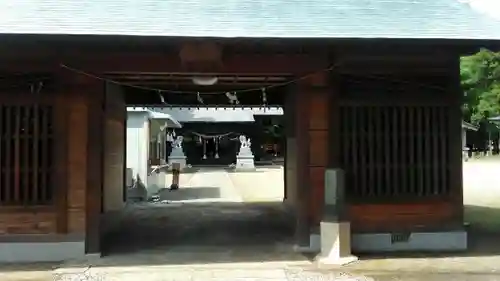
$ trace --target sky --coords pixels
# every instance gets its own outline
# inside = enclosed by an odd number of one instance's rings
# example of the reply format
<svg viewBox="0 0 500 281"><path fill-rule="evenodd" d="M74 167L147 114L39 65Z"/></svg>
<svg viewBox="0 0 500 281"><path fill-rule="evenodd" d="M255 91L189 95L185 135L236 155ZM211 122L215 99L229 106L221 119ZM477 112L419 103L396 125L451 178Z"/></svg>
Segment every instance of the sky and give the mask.
<svg viewBox="0 0 500 281"><path fill-rule="evenodd" d="M500 20L500 0L461 0L461 2L465 2L469 4L471 7L479 12L483 13Z"/></svg>

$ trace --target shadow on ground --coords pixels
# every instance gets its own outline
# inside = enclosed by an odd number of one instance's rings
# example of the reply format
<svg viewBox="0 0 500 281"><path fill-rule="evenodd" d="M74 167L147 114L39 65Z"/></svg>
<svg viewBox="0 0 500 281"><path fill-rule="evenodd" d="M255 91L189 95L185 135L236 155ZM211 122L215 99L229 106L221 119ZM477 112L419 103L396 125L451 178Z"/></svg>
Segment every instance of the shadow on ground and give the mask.
<svg viewBox="0 0 500 281"><path fill-rule="evenodd" d="M193 203L174 203L170 204L158 203L139 204L130 207L121 214L119 226L102 239L103 254L111 257L123 254L152 254L160 258L157 262L164 264L209 263L218 263L242 261L267 261L290 260L291 246L295 223L293 217L281 202L263 203L231 203L225 202ZM124 263L130 262L134 259L124 259ZM143 262L155 263L154 259ZM140 260L134 260L135 264Z"/></svg>
<svg viewBox="0 0 500 281"><path fill-rule="evenodd" d="M310 267L311 258L293 252L291 248L294 220L281 203L214 203L207 203L138 205L124 212L120 228L103 239L106 257L92 263L94 267L170 266L181 265L197 266L211 264L254 262L261 263L275 262L292 263L304 268ZM471 260L455 260L456 257L484 257L500 255L500 245L498 241L500 209L475 206L466 206L466 220L470 222L470 250L462 253L449 253L433 254L425 253L370 255L360 255L361 262L343 268L349 272L357 272L371 276L378 280L442 280L451 278L455 280L496 280L484 274L479 275L473 272L457 275L448 275L446 264L451 261L433 260L433 257L452 258L451 262L467 271L475 266ZM49 270L59 265L52 263L29 265L0 265L0 272L19 271L38 271ZM446 274L437 270L430 272L425 271L420 272L414 268L425 267L429 264L441 264L436 268L442 268ZM389 268L383 260L394 258ZM403 262L408 258L418 258L414 261ZM364 261L370 263L368 267L363 266ZM379 266L372 266L379 264L378 260L382 260ZM401 261L403 267L397 267ZM397 268L397 275L393 268Z"/></svg>

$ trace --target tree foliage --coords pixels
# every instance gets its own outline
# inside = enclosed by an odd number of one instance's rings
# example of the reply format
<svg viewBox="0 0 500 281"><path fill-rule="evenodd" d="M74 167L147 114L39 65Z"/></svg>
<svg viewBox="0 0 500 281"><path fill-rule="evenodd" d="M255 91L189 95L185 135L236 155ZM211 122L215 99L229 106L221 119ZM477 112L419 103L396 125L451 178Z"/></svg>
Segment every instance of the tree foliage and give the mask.
<svg viewBox="0 0 500 281"><path fill-rule="evenodd" d="M462 58L461 63L461 79L465 97L464 108L464 118L475 124L484 124L489 117L500 116L500 54L484 49L472 56Z"/></svg>

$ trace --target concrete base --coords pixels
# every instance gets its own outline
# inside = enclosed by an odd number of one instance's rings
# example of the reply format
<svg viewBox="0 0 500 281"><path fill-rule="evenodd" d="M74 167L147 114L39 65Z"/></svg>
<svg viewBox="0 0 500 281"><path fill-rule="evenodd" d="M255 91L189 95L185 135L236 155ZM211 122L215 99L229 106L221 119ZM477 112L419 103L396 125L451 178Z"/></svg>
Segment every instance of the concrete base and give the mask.
<svg viewBox="0 0 500 281"><path fill-rule="evenodd" d="M174 163L179 163L180 165L180 169L183 170L187 165L186 160L186 156L169 156L168 160L168 164L171 166ZM171 167L170 168L171 170Z"/></svg>
<svg viewBox="0 0 500 281"><path fill-rule="evenodd" d="M12 242L0 243L0 263L31 262L57 262L72 259L80 259L85 257L85 241L65 241L61 242Z"/></svg>
<svg viewBox="0 0 500 281"><path fill-rule="evenodd" d="M457 230L459 231L439 232L416 232L411 234L406 241L394 242L392 241L390 233L364 234L355 234L352 238L352 247L353 251L368 253L393 252L410 251L426 251L430 252L435 251L462 251L467 250L468 246L467 239L467 232L463 230Z"/></svg>
<svg viewBox="0 0 500 281"><path fill-rule="evenodd" d="M255 170L254 157L253 155L244 155L238 154L236 163L235 170L244 170L242 171L249 170Z"/></svg>
<svg viewBox="0 0 500 281"><path fill-rule="evenodd" d="M357 257L351 256L351 239L350 222L333 222L321 221L320 226L321 253L318 261L320 264L337 265L343 265L357 260Z"/></svg>
<svg viewBox="0 0 500 281"><path fill-rule="evenodd" d="M361 253L379 253L383 252L424 251L430 252L437 251L463 251L467 250L467 232L462 229L457 231L441 232L421 232L411 233L409 241L403 242L391 243L391 233L378 233L356 234L351 234L351 250ZM296 252L313 253L321 253L321 234L310 234L310 245L307 247L295 247Z"/></svg>

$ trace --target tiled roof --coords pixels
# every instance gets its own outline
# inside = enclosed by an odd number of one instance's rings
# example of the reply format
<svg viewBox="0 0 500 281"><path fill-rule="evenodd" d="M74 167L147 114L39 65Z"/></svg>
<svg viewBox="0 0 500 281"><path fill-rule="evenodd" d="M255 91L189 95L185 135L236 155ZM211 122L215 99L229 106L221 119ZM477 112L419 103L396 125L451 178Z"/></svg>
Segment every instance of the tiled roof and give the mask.
<svg viewBox="0 0 500 281"><path fill-rule="evenodd" d="M142 107L127 107L127 112L136 112L143 113L150 119L160 120L164 120L169 128L181 128L182 126L177 119L166 113L158 112L152 110L148 108Z"/></svg>
<svg viewBox="0 0 500 281"><path fill-rule="evenodd" d="M472 9L470 5L461 0L119 0L1 0L0 5L0 33L17 34L89 34L163 36L211 37L298 38L433 38L456 39L491 39L500 40L500 20L493 19Z"/></svg>

